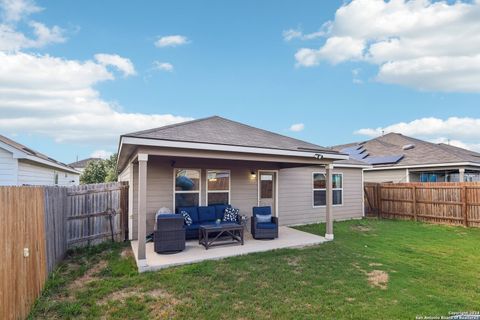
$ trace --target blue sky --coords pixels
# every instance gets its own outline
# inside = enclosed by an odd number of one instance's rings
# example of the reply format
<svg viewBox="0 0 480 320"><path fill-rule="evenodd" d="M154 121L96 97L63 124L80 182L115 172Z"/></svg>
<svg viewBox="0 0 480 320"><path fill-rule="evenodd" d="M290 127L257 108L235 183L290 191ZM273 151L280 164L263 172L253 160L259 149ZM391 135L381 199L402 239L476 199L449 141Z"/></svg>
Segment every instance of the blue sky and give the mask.
<svg viewBox="0 0 480 320"><path fill-rule="evenodd" d="M393 67L422 62L423 54L413 57L408 52L398 57L377 58L378 53L369 47L363 47L360 54L343 43L333 51L322 50L331 38L363 39L365 43L380 42L376 32L358 35L336 13L343 6L346 15L360 13L350 2L338 1L140 1L133 2L113 1L19 1L38 9L20 12L21 18L7 18L13 0L3 0L3 24L30 39L36 38L31 22L39 22L51 30L42 41L12 45L0 32L0 53L3 44L6 59L33 57L42 61L25 70L0 70L0 84L12 89L10 71L29 78L45 71L37 65L45 62L45 57L58 58L59 67L47 63L49 69L40 85L34 81L26 87L30 90L57 92L58 73L73 60L84 70L89 63L99 70L86 72L85 78L96 72L100 74L80 83L71 69L66 70L65 82L73 82L60 91L71 90L70 99L78 98L74 88L94 92L92 104L79 105L80 111L70 112L69 100L61 101L58 109L52 110L48 107L49 99L37 107L20 108L0 98L1 125L0 133L65 162L90 156L95 151L115 152L118 141L115 137L119 134L173 121L217 115L323 145L331 145L367 139L374 136L377 128L397 131L434 141L450 140L475 149L480 145L480 129L461 130L455 127L476 128L480 117L478 87L468 85L456 86L448 82L436 83L439 78L455 79L459 76L473 82L480 77L475 64L468 70L448 70L440 74L422 71L421 66L406 75L398 76L398 72L384 73L379 71L390 62L399 62ZM447 52L453 43L447 43L442 47L418 48L431 58L475 58L480 51L476 46L467 52ZM103 64L94 56L99 53L118 56L129 61L136 74L130 74L113 62ZM96 126L89 124L89 108L106 108L111 112L130 115L119 121L110 122L108 117L97 119L95 111L91 117ZM187 39L185 44L161 47L155 46L157 39L179 34ZM437 21L442 26L478 27L478 23L463 19L459 21ZM408 8L396 7L400 16L407 10L418 10L422 15L435 14L425 8ZM331 21L321 36L304 37L319 30L326 21ZM403 34L393 32L388 39L412 40ZM171 71L155 69L155 63L169 63ZM455 11L456 3L445 4L437 10ZM148 115L174 115L167 122L162 118L151 120ZM135 121L127 120L134 114L146 115L144 123L135 116ZM294 124L303 124L303 130L293 132L289 128ZM35 104L35 97L23 95L22 100ZM372 16L386 14L378 8L370 10ZM417 27L420 41L428 33ZM466 33L458 43L473 41ZM294 31L295 36L286 40L287 30ZM367 0L359 0L361 8L366 8ZM302 48L308 48L303 57L298 54ZM86 114L83 118L79 116L83 107ZM75 128L75 132L68 132L69 125ZM347 51L352 53L338 60ZM10 98L13 102L17 97L11 94ZM62 131L64 138L57 138ZM57 25L57 33L51 31Z"/></svg>

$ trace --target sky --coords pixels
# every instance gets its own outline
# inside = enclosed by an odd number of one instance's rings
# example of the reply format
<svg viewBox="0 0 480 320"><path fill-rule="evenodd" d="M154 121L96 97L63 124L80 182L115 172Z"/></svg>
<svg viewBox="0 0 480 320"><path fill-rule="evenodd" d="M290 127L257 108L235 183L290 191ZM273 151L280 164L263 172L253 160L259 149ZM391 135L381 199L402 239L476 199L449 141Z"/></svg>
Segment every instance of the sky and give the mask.
<svg viewBox="0 0 480 320"><path fill-rule="evenodd" d="M78 1L0 0L0 133L65 163L92 156L107 156L117 150L119 135L173 123L216 115L325 146L366 140L387 132L397 132L434 142L445 142L480 151L480 2L411 0L289 1Z"/></svg>

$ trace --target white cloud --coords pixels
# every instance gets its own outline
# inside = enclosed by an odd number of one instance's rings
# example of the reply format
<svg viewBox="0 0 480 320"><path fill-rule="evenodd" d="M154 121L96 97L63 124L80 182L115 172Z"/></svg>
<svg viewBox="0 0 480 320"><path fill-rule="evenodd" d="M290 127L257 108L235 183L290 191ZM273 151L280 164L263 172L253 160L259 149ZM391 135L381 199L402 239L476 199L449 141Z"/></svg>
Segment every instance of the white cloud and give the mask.
<svg viewBox="0 0 480 320"><path fill-rule="evenodd" d="M295 123L297 124L292 124L289 129L290 131L297 132L303 131L305 127L303 123Z"/></svg>
<svg viewBox="0 0 480 320"><path fill-rule="evenodd" d="M155 61L153 62L154 68L155 70L159 70L162 71L171 72L174 70L174 66L170 63L166 62Z"/></svg>
<svg viewBox="0 0 480 320"><path fill-rule="evenodd" d="M183 45L188 43L189 41L186 36L178 35L171 35L169 36L165 36L161 37L154 43L156 47L173 47Z"/></svg>
<svg viewBox="0 0 480 320"><path fill-rule="evenodd" d="M114 153L106 150L95 150L90 156L90 157L95 158L107 159L108 158Z"/></svg>
<svg viewBox="0 0 480 320"><path fill-rule="evenodd" d="M295 56L298 65L309 67L317 65L323 61L338 63L346 61L362 61L379 66L378 81L403 85L423 90L437 91L480 92L480 1L459 1L453 2L425 0L397 0L393 1L365 0L352 0L339 8L336 12L334 20L328 23L325 43L319 48L303 48L298 50ZM299 32L284 33L289 39L300 38L304 35Z"/></svg>
<svg viewBox="0 0 480 320"><path fill-rule="evenodd" d="M3 19L9 22L16 22L29 15L38 12L43 9L36 5L34 1L28 0L0 0L0 7L2 14Z"/></svg>
<svg viewBox="0 0 480 320"><path fill-rule="evenodd" d="M282 35L284 40L288 42L289 41L291 41L295 39L303 40L304 41L311 40L323 37L329 34L331 27L331 22L328 22L323 24L319 31L305 34L301 29L290 29L283 31Z"/></svg>
<svg viewBox="0 0 480 320"><path fill-rule="evenodd" d="M96 53L95 58L101 65L106 66L112 66L116 68L120 71L123 72L124 76L128 76L135 75L136 73L133 63L127 58L124 58L118 55L114 54L108 54L100 53L102 54L97 54Z"/></svg>
<svg viewBox="0 0 480 320"><path fill-rule="evenodd" d="M439 118L429 117L414 120L410 122L401 122L384 127L370 128L365 128L355 131L355 134L371 137L376 137L382 135L382 133L397 132L409 136L416 137L438 143L446 143L449 141L453 145L473 150L480 151L480 144L477 142L480 141L480 118L458 117L451 117L444 120Z"/></svg>
<svg viewBox="0 0 480 320"><path fill-rule="evenodd" d="M18 52L14 53L8 53L0 52L0 119L0 127L4 132L17 133L29 133L49 137L58 142L87 142L95 146L114 146L120 134L190 120L191 118L166 114L148 114L121 112L116 105L101 99L99 93L94 86L101 82L115 79L114 74L109 70L108 65L99 63L92 60L82 61L65 59L44 55L37 55Z"/></svg>
<svg viewBox="0 0 480 320"><path fill-rule="evenodd" d="M30 20L27 25L31 28L31 32L35 35L35 38L28 37L24 33L17 30L17 24L22 20L31 14L39 11L42 9L37 7L33 1L21 0L0 0L0 8L2 11L3 20L0 24L0 51L17 51L23 49L40 48L53 43L62 43L66 41L64 34L64 30L57 26L48 27L42 23L36 21Z"/></svg>

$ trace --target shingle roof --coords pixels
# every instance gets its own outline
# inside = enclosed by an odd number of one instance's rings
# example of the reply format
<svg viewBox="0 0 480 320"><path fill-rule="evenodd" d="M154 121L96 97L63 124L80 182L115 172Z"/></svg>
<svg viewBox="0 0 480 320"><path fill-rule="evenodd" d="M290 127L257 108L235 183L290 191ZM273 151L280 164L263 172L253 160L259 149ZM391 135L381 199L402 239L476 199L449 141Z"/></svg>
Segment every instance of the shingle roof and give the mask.
<svg viewBox="0 0 480 320"><path fill-rule="evenodd" d="M2 142L8 145L13 148L18 150L28 155L40 158L41 159L51 163L57 166L59 166L63 167L69 171L77 172L74 168L64 163L58 161L46 155L27 147L26 146L8 138L2 135L0 135L0 142Z"/></svg>
<svg viewBox="0 0 480 320"><path fill-rule="evenodd" d="M181 123L137 132L126 134L122 136L127 137L132 137L163 140L202 143L228 145L248 147L255 147L276 149L302 151L308 150L334 154L338 154L338 152L331 149L275 133L250 126L217 116L205 118Z"/></svg>
<svg viewBox="0 0 480 320"><path fill-rule="evenodd" d="M86 159L80 160L69 164L69 166L73 167L74 168L85 168L88 164L88 163L92 161L96 161L103 160L100 158L88 158Z"/></svg>
<svg viewBox="0 0 480 320"><path fill-rule="evenodd" d="M434 164L468 162L475 163L480 165L480 153L444 144L437 144L421 140L395 133L388 133L383 136L359 143L336 146L332 148L338 151L349 153L353 157L363 161L372 163L371 160L377 158L388 157L394 160L398 157L398 161L393 161L392 163L374 164L375 167L388 166L386 167L397 166L430 165ZM404 148L410 145L410 148ZM355 155L356 152L360 154Z"/></svg>

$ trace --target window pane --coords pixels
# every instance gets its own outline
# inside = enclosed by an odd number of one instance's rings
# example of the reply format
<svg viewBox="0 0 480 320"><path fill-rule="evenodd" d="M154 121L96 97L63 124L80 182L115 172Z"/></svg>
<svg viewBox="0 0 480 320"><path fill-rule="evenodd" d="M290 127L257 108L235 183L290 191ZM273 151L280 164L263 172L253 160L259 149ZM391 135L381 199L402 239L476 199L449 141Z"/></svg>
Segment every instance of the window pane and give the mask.
<svg viewBox="0 0 480 320"><path fill-rule="evenodd" d="M199 194L197 193L176 193L175 196L175 200L176 208L180 207L189 206L198 206L199 204Z"/></svg>
<svg viewBox="0 0 480 320"><path fill-rule="evenodd" d="M313 176L313 188L316 189L326 188L326 184L325 175L321 173L315 173Z"/></svg>
<svg viewBox="0 0 480 320"><path fill-rule="evenodd" d="M261 179L260 182L260 187L261 185L260 192L260 198L265 199L269 199L273 198L273 180L265 180Z"/></svg>
<svg viewBox="0 0 480 320"><path fill-rule="evenodd" d="M333 188L342 188L343 183L342 180L342 175L340 174L333 174L332 177L332 184Z"/></svg>
<svg viewBox="0 0 480 320"><path fill-rule="evenodd" d="M208 196L208 205L223 204L229 204L229 196L228 192L223 192L219 193L209 193Z"/></svg>
<svg viewBox="0 0 480 320"><path fill-rule="evenodd" d="M326 205L326 191L324 190L317 190L319 191L314 191L314 206L321 206Z"/></svg>
<svg viewBox="0 0 480 320"><path fill-rule="evenodd" d="M207 174L208 186L208 190L229 190L229 187L230 175L229 171L208 171Z"/></svg>
<svg viewBox="0 0 480 320"><path fill-rule="evenodd" d="M333 190L333 205L341 205L342 203L342 190Z"/></svg>
<svg viewBox="0 0 480 320"><path fill-rule="evenodd" d="M176 191L199 191L200 173L198 170L184 169L175 169L175 177L176 175L175 183L176 187L175 188Z"/></svg>

